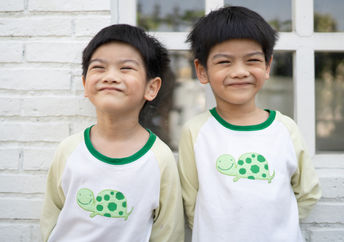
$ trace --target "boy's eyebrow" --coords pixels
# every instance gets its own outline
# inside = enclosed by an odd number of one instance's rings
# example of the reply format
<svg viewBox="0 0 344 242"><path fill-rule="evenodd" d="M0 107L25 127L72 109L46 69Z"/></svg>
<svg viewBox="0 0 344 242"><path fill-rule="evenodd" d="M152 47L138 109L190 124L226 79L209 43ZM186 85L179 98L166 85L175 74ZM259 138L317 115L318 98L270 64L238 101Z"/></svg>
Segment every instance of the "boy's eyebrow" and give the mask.
<svg viewBox="0 0 344 242"><path fill-rule="evenodd" d="M131 62L139 66L140 64L137 60L131 59L125 59L118 61L118 62L122 64L122 63ZM100 62L106 64L107 62L108 61L101 59L98 58L94 59L90 60L90 61L89 65L90 64L94 62Z"/></svg>
<svg viewBox="0 0 344 242"><path fill-rule="evenodd" d="M218 53L220 54L216 54L211 58L214 59L223 57L228 58L232 58L233 56L229 54L228 54ZM265 56L263 52L259 51L254 52L250 53L249 53L245 55L244 56L244 57L248 57L258 55Z"/></svg>

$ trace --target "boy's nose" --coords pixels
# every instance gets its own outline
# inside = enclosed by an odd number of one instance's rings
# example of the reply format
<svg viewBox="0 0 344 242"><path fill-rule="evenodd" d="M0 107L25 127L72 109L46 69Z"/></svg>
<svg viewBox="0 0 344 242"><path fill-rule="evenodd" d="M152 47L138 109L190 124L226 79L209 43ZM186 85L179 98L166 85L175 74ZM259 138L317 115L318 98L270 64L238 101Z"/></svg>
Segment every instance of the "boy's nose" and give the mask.
<svg viewBox="0 0 344 242"><path fill-rule="evenodd" d="M240 63L238 63L233 66L232 67L230 71L230 74L231 78L244 78L248 76L249 75L249 71L244 67L246 66Z"/></svg>
<svg viewBox="0 0 344 242"><path fill-rule="evenodd" d="M103 82L108 83L117 83L121 81L120 73L117 71L112 69L108 69L110 70L107 70L103 78Z"/></svg>

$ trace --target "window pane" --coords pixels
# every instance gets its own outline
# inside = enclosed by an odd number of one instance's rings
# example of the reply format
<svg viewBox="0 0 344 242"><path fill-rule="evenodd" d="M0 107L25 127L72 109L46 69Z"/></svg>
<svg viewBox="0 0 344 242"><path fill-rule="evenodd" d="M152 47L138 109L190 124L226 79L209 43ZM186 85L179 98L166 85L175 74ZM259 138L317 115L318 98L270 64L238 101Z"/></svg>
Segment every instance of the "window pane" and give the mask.
<svg viewBox="0 0 344 242"><path fill-rule="evenodd" d="M289 32L292 30L291 13L291 0L233 0L224 0L225 6L231 5L232 6L241 6L246 7L258 13L268 22L269 22L274 29L280 32Z"/></svg>
<svg viewBox="0 0 344 242"><path fill-rule="evenodd" d="M344 53L315 53L315 70L316 92L316 147L318 151L344 151Z"/></svg>
<svg viewBox="0 0 344 242"><path fill-rule="evenodd" d="M205 0L190 0L186 1L178 0L137 0L137 25L143 28L147 31L162 32L173 32L184 31L188 32L196 21L202 16L204 15L205 9Z"/></svg>
<svg viewBox="0 0 344 242"><path fill-rule="evenodd" d="M205 86L200 84L195 73L191 52L187 51L170 51L171 67L174 73L170 77L170 85L162 91L166 93L165 96L157 110L157 114L151 118L147 119L149 123L145 123L145 127L149 128L168 144L173 150L177 149L178 144L182 127L185 122L197 114L206 110Z"/></svg>
<svg viewBox="0 0 344 242"><path fill-rule="evenodd" d="M344 16L343 12L344 8L344 0L314 0L314 32L344 32Z"/></svg>
<svg viewBox="0 0 344 242"><path fill-rule="evenodd" d="M257 96L257 105L262 108L266 108L280 111L280 112L293 118L293 83L292 72L293 74L292 65L292 52L280 52L278 53L274 53L274 58L272 64L272 68L270 73L270 77L265 83L262 89Z"/></svg>

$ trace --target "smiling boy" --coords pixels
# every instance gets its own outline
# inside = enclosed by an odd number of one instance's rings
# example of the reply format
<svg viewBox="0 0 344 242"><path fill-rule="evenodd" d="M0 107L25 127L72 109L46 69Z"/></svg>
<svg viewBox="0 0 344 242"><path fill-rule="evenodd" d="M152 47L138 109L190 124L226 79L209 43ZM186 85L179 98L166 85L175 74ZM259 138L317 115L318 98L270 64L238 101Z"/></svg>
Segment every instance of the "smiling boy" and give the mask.
<svg viewBox="0 0 344 242"><path fill-rule="evenodd" d="M70 136L59 145L48 173L46 195L40 222L43 241L83 241L156 242L166 241L179 242L184 240L183 210L179 178L174 157L170 149L152 132L139 124L139 116L144 114L144 107L157 97L160 87L164 83L169 66L167 50L155 39L139 28L127 25L112 25L103 29L92 39L84 50L82 63L83 71L82 79L85 89L85 95L95 107L97 118L96 124L75 135Z"/></svg>
<svg viewBox="0 0 344 242"><path fill-rule="evenodd" d="M255 97L269 76L272 60L272 51L278 35L261 16L251 10L241 7L227 7L212 12L198 21L188 37L195 58L194 62L198 78L202 84L209 84L215 97L216 107L195 117L185 124L182 133L179 148L179 160L178 165L181 182L184 205L188 224L192 231L193 242L223 242L230 241L237 242L248 241L252 242L303 241L298 218L304 218L320 197L320 190L317 176L298 129L294 121L277 111L260 109L256 104Z"/></svg>

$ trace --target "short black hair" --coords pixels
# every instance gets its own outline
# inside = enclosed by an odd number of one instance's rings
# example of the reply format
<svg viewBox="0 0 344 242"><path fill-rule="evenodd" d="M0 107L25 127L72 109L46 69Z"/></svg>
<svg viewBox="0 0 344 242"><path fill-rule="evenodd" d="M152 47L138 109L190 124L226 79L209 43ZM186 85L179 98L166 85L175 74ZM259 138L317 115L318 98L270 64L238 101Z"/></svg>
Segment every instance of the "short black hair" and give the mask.
<svg viewBox="0 0 344 242"><path fill-rule="evenodd" d="M102 45L113 42L120 42L125 43L135 48L140 54L144 63L146 74L146 81L156 77L160 77L162 81L162 86L156 98L150 102L146 102L140 113L139 121L142 125L144 119L147 115L147 111L154 109L160 100L164 98L162 91L167 89L170 84L165 82L171 82L169 75L171 74L169 65L170 61L167 49L155 38L149 35L141 28L125 24L116 24L109 26L102 29L94 36L83 51L82 60L82 74L86 80L86 77L88 68L93 54Z"/></svg>
<svg viewBox="0 0 344 242"><path fill-rule="evenodd" d="M149 35L141 28L125 24L115 24L110 26L106 27L99 31L87 45L83 52L82 59L82 74L86 79L87 71L91 58L95 51L101 46L108 43L113 42L122 42L130 45L134 47L140 54L144 62L145 68L147 75L147 79L151 79L157 77L162 77L169 65L169 59L167 51L158 40L153 37Z"/></svg>
<svg viewBox="0 0 344 242"><path fill-rule="evenodd" d="M192 31L189 34L186 41L191 43L191 49L195 59L198 59L201 64L206 68L207 59L212 48L216 45L225 41L233 39L250 39L258 42L261 46L264 53L266 62L270 61L272 55L273 49L278 37L278 33L257 13L244 7L236 6L231 6L225 7L212 11L207 15L199 19L193 27Z"/></svg>

